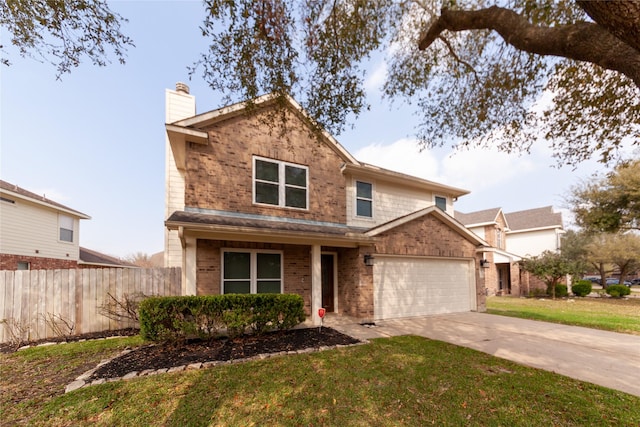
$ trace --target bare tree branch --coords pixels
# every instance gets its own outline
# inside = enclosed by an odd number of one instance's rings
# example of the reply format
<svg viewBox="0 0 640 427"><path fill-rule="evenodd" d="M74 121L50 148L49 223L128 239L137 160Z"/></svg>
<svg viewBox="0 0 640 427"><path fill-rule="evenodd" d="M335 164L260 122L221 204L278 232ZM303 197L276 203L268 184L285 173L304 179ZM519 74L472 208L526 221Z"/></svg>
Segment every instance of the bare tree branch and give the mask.
<svg viewBox="0 0 640 427"><path fill-rule="evenodd" d="M544 27L533 25L525 18L514 11L495 6L473 11L450 10L446 8L442 9L440 17L433 22L421 38L418 46L420 50L425 50L445 31L460 31L485 29L497 31L508 44L520 50L541 55L557 56L596 64L604 68L620 72L630 78L640 89L640 52L597 24L582 22L554 27Z"/></svg>

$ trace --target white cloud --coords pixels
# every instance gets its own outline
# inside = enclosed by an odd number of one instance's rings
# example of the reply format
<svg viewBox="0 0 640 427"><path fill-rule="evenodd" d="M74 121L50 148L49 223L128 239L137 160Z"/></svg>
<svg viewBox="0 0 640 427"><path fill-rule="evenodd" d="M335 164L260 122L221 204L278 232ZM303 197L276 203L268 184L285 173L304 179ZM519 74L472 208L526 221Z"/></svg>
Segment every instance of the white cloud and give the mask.
<svg viewBox="0 0 640 427"><path fill-rule="evenodd" d="M502 186L515 176L535 170L534 162L528 157L517 157L500 152L495 149L477 149L466 151L449 151L440 156L434 151L426 150L420 151L417 140L410 138L404 138L387 145L379 144L372 144L358 150L354 155L358 160L388 169L476 192Z"/></svg>
<svg viewBox="0 0 640 427"><path fill-rule="evenodd" d="M439 181L439 161L432 153L426 150L420 151L418 144L416 139L408 138L404 138L387 145L379 144L373 144L364 147L355 152L355 157L360 161L395 171L411 175L430 180Z"/></svg>
<svg viewBox="0 0 640 427"><path fill-rule="evenodd" d="M493 187L502 187L512 179L517 176L532 172L536 168L530 157L520 157L502 152L492 148L478 148L466 151L451 151L442 161L444 183L470 190L475 192L489 189Z"/></svg>

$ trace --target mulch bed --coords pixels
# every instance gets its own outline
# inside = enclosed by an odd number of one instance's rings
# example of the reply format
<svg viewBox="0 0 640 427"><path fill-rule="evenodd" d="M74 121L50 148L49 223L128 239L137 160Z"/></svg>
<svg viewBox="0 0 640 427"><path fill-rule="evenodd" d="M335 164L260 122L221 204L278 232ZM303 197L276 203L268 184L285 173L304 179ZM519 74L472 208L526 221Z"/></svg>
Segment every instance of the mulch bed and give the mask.
<svg viewBox="0 0 640 427"><path fill-rule="evenodd" d="M330 328L315 328L297 329L273 332L261 335L246 335L232 339L226 338L221 338L209 341L195 340L180 344L162 344L143 346L112 360L95 371L90 380L114 378L121 377L131 372L139 372L150 369L155 370L185 365L215 361L225 361L248 358L262 354L301 350L323 346L350 345L361 342L356 339Z"/></svg>
<svg viewBox="0 0 640 427"><path fill-rule="evenodd" d="M260 335L245 335L231 339L223 337L212 340L191 340L183 343L171 344L154 344L142 346L115 358L95 371L89 380L116 378L121 377L131 372L141 372L147 370L154 370L198 363L244 359L264 354L303 350L310 348L318 348L324 346L347 345L358 344L359 340L327 327L314 327L273 332ZM71 342L115 336L133 336L139 333L139 329L124 329L34 341L22 344L33 346L47 342ZM0 346L0 353L9 353L17 350L17 346L2 342Z"/></svg>

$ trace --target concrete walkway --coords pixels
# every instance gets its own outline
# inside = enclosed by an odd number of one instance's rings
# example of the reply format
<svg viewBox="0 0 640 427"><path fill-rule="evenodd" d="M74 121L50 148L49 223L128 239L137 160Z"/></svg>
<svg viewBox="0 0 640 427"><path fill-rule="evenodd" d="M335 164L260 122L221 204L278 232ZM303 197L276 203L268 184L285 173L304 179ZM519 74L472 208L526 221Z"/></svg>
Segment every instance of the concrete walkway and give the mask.
<svg viewBox="0 0 640 427"><path fill-rule="evenodd" d="M375 327L362 326L355 319L339 316L328 316L323 324L360 339L368 339L411 334L470 348L525 365L561 374L573 378L640 396L640 336L630 335L572 326L479 313L462 313L396 320L377 321Z"/></svg>

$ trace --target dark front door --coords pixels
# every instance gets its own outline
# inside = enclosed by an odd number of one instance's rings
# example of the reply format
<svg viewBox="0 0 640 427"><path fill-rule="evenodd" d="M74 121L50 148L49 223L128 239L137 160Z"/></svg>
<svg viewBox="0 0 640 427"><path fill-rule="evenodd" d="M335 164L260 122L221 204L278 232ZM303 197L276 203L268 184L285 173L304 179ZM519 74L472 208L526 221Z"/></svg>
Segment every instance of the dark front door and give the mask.
<svg viewBox="0 0 640 427"><path fill-rule="evenodd" d="M326 309L327 312L334 312L334 256L331 254L321 254L321 266L322 298L322 307Z"/></svg>

